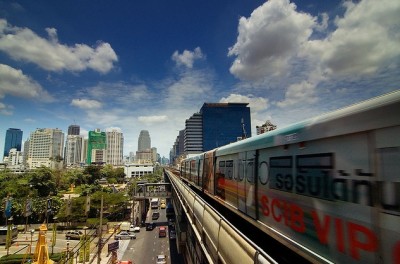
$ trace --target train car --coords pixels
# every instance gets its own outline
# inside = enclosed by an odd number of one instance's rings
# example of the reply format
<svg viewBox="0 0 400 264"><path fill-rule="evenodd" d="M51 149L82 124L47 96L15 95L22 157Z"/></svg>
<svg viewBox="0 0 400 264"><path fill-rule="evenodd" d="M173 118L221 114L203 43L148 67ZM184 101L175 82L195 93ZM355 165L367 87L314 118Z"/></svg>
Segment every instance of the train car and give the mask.
<svg viewBox="0 0 400 264"><path fill-rule="evenodd" d="M317 262L350 263L400 263L400 90L286 127L218 148L204 155L203 180L202 188L205 193L221 200L231 207L236 208L237 212L246 216L263 231L275 237L295 250L311 257Z"/></svg>

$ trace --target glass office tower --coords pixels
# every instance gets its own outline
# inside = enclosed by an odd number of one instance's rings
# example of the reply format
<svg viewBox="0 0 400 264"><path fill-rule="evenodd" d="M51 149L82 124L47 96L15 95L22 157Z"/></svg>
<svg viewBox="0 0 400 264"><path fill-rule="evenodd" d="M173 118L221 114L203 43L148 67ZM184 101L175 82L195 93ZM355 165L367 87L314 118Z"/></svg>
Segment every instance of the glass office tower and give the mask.
<svg viewBox="0 0 400 264"><path fill-rule="evenodd" d="M6 132L5 142L4 149L4 157L9 155L9 153L10 149L15 148L18 150L16 151L21 151L22 140L23 132L22 130L15 128L9 128Z"/></svg>
<svg viewBox="0 0 400 264"><path fill-rule="evenodd" d="M251 137L251 127L250 108L247 107L248 103L204 103L200 111L202 115L203 129L203 151L207 151L236 141L247 137Z"/></svg>

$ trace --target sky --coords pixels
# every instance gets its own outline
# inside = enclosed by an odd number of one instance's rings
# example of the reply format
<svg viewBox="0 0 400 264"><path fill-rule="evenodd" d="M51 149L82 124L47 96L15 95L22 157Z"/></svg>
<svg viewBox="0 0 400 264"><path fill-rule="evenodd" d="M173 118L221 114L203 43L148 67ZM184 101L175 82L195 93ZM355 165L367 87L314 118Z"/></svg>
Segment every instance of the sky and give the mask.
<svg viewBox="0 0 400 264"><path fill-rule="evenodd" d="M6 129L21 128L24 142L36 128L59 128L66 133L69 125L75 124L81 126L81 134L87 137L88 131L99 128L103 131L118 127L124 134L124 155L136 151L140 130L149 130L152 147L156 147L160 155L167 157L179 133L185 126L185 120L200 110L204 103L233 102L248 103L251 110L251 134L256 135L256 127L269 120L279 128L399 89L400 73L400 0L327 1L313 0L272 0L268 1L248 0L202 0L90 1L0 0L0 154L2 159Z"/></svg>

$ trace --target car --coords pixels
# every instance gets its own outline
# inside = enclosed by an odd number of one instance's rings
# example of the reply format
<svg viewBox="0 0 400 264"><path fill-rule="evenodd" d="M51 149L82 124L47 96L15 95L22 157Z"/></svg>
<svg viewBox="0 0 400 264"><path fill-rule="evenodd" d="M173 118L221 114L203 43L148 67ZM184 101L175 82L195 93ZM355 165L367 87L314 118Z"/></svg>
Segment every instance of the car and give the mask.
<svg viewBox="0 0 400 264"><path fill-rule="evenodd" d="M140 227L139 226L135 226L134 228L133 226L132 232L137 232L135 233L140 232Z"/></svg>
<svg viewBox="0 0 400 264"><path fill-rule="evenodd" d="M162 204L164 203L165 205L166 201L166 200L162 198L160 201L161 205Z"/></svg>
<svg viewBox="0 0 400 264"><path fill-rule="evenodd" d="M79 239L77 240L81 239L82 235L83 237L83 233L80 231L68 231L65 235L65 236L67 240L70 239Z"/></svg>
<svg viewBox="0 0 400 264"><path fill-rule="evenodd" d="M154 222L151 222L147 224L146 227L146 231L150 231L154 229L156 225Z"/></svg>
<svg viewBox="0 0 400 264"><path fill-rule="evenodd" d="M152 220L155 220L159 218L160 214L158 211L156 211L152 213Z"/></svg>
<svg viewBox="0 0 400 264"><path fill-rule="evenodd" d="M168 263L166 261L166 255L157 255L156 260L156 264L164 264Z"/></svg>
<svg viewBox="0 0 400 264"><path fill-rule="evenodd" d="M117 264L135 264L130 260L121 260L117 262L119 263Z"/></svg>
<svg viewBox="0 0 400 264"><path fill-rule="evenodd" d="M170 230L169 240L170 239L176 239L176 231L174 230Z"/></svg>
<svg viewBox="0 0 400 264"><path fill-rule="evenodd" d="M136 239L136 235L125 231L121 231L120 233L114 236L114 239L117 240L135 239Z"/></svg>
<svg viewBox="0 0 400 264"><path fill-rule="evenodd" d="M166 237L166 231L167 233L166 228L165 226L164 226L160 226L159 229L159 237Z"/></svg>
<svg viewBox="0 0 400 264"><path fill-rule="evenodd" d="M166 204L165 203L161 203L160 207L161 209L165 209L166 208Z"/></svg>

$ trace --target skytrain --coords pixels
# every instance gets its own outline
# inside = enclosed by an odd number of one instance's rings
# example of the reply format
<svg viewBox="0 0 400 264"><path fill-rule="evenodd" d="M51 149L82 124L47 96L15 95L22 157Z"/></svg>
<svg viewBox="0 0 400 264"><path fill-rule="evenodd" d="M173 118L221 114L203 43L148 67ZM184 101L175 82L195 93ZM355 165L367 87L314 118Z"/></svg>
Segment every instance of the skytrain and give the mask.
<svg viewBox="0 0 400 264"><path fill-rule="evenodd" d="M285 127L217 148L213 150L184 159L180 165L181 178L205 194L233 209L237 214L242 215L261 230L314 262L323 263L400 263L400 90L393 92Z"/></svg>

